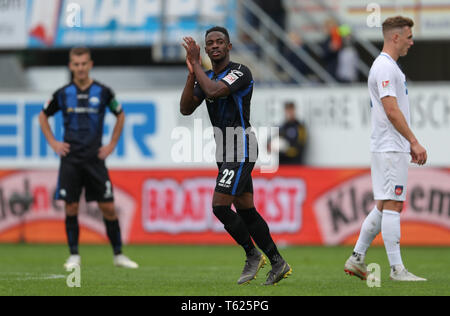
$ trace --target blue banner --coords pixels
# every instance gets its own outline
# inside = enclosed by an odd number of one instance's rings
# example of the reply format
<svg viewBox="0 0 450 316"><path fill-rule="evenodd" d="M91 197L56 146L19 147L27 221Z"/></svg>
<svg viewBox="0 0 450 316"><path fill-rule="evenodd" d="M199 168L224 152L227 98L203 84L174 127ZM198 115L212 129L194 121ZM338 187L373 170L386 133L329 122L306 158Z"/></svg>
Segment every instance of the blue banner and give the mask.
<svg viewBox="0 0 450 316"><path fill-rule="evenodd" d="M155 44L169 44L180 43L182 37L187 35L200 38L209 27L219 25L227 27L231 34L235 34L235 27L236 0L28 0L27 5L28 37L28 46L33 48L85 46L98 47L125 46L147 46Z"/></svg>
<svg viewBox="0 0 450 316"><path fill-rule="evenodd" d="M4 165L28 165L57 164L58 158L48 145L38 123L38 116L42 109L44 102L21 102L13 103L0 101L0 162ZM157 115L157 109L155 103L147 101L142 102L128 101L122 104L127 117L127 126L118 143L112 158L123 164L124 161L129 162L138 159L150 161L155 160L155 149L146 139L155 137L158 132ZM50 121L56 139L62 141L64 132L62 115L59 111ZM114 116L109 112L105 118L104 135L104 143L108 142L113 131L115 120Z"/></svg>

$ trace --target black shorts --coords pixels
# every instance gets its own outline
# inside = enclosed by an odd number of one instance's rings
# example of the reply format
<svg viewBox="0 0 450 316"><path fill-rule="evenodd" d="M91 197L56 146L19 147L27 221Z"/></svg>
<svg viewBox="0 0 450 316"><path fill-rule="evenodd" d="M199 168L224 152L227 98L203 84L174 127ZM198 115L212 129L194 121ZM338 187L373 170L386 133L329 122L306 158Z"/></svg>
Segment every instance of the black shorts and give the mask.
<svg viewBox="0 0 450 316"><path fill-rule="evenodd" d="M253 183L251 174L256 163L250 162L225 162L223 163L218 163L219 173L218 178L217 176L215 191L219 193L235 196L240 196L244 193L253 193Z"/></svg>
<svg viewBox="0 0 450 316"><path fill-rule="evenodd" d="M95 159L85 162L79 163L75 163L68 161L65 159L61 159L61 162L59 172L57 189L55 193L55 200L63 200L69 203L79 202L83 187L85 190L85 197L87 202L95 201L100 202L110 202L114 201L113 190L107 169L105 165L105 161L99 159Z"/></svg>

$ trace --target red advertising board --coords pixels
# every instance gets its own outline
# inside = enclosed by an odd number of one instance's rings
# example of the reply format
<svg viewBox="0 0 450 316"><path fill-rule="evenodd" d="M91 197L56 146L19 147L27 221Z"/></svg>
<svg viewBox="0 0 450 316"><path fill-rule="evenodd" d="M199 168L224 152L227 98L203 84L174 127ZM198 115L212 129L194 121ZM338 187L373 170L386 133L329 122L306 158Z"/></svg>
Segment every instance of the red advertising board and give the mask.
<svg viewBox="0 0 450 316"><path fill-rule="evenodd" d="M358 236L360 227L366 215L374 206L369 169L323 169L300 167L283 167L275 174L262 174L257 171L253 173L255 206L268 223L275 240L280 244L307 245L324 245L353 244ZM224 244L233 242L225 232L222 225L212 214L211 203L217 170L112 170L111 174L124 242L134 244ZM57 171L0 171L0 242L16 242L21 241L63 243L65 239L63 204L54 202L52 198L56 185ZM402 245L450 245L450 169L410 168L407 199L402 217ZM80 211L81 243L106 243L105 230L100 212L95 204L81 204ZM375 242L382 243L380 235Z"/></svg>

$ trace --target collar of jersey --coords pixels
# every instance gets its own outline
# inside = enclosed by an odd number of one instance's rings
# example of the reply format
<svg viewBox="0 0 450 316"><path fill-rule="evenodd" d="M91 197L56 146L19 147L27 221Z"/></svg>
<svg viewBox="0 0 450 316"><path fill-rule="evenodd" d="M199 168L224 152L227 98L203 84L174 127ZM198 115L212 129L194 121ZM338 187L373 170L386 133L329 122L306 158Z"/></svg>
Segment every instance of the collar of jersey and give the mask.
<svg viewBox="0 0 450 316"><path fill-rule="evenodd" d="M396 64L398 63L388 54L384 52L381 52L380 55L382 55L386 57L391 61Z"/></svg>
<svg viewBox="0 0 450 316"><path fill-rule="evenodd" d="M83 93L83 92L85 93L89 91L92 86L96 83L94 79L92 82L86 89L82 90L80 88L74 81L75 80L71 80L71 84L76 88L78 92Z"/></svg>
<svg viewBox="0 0 450 316"><path fill-rule="evenodd" d="M380 55L382 55L386 57L393 63L401 70L397 62L388 54L384 52L381 52Z"/></svg>
<svg viewBox="0 0 450 316"><path fill-rule="evenodd" d="M223 71L216 75L216 74L212 69L211 72L212 76L211 79L217 80L221 80L224 76L224 74L225 74L230 70L232 62L230 60L230 62ZM222 78L221 77L222 75Z"/></svg>

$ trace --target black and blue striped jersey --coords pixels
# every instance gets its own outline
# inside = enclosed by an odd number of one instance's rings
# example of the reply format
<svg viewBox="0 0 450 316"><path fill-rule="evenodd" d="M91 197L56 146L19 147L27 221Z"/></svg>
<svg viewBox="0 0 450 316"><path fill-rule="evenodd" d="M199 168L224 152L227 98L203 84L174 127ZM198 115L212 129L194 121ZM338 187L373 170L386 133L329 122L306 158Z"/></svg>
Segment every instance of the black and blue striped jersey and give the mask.
<svg viewBox="0 0 450 316"><path fill-rule="evenodd" d="M198 83L195 84L194 91L194 95L202 101L206 99L207 108L211 123L215 130L215 136L217 147L217 152L216 156L218 160L223 159L219 162L239 162L253 158L256 162L257 150L256 139L251 131L250 116L250 108L254 82L252 76L251 71L244 65L232 62L231 61L223 72L217 74L210 70L205 73L212 80L217 81L221 81L228 86L230 90L230 94L224 97L212 99L208 99ZM217 137L220 130L222 137ZM230 149L234 147L234 152Z"/></svg>
<svg viewBox="0 0 450 316"><path fill-rule="evenodd" d="M73 162L83 162L91 159L97 156L99 148L102 146L102 142L104 123L104 118L107 107L116 116L122 112L122 108L115 98L114 92L109 88L94 80L93 82L87 89L83 91L73 82L59 89L53 94L52 99L44 105L43 111L48 117L52 116L59 111L62 111L64 128L64 142L70 144L70 152L65 158Z"/></svg>

